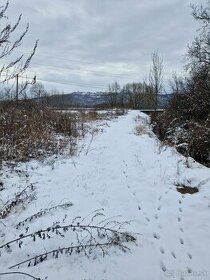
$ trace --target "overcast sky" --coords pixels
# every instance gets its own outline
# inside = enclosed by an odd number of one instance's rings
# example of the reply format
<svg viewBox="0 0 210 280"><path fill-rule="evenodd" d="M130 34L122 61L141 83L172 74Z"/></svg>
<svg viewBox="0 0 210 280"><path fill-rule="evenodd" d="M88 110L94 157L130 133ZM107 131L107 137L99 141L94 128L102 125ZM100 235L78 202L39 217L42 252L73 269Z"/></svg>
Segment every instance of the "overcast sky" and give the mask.
<svg viewBox="0 0 210 280"><path fill-rule="evenodd" d="M29 52L37 38L39 41L39 46L30 67L29 75L36 73L38 80L42 80L46 88L56 88L64 92L81 91L98 91L106 89L109 83L117 81L121 84L133 81L142 81L149 71L152 52L157 51L164 61L165 82L174 71L181 72L183 67L183 58L188 45L192 40L198 27L191 15L190 3L202 3L197 0L79 0L11 0L8 12L10 18L13 23L19 14L23 13L22 27L29 21L30 29L24 42L18 51Z"/></svg>

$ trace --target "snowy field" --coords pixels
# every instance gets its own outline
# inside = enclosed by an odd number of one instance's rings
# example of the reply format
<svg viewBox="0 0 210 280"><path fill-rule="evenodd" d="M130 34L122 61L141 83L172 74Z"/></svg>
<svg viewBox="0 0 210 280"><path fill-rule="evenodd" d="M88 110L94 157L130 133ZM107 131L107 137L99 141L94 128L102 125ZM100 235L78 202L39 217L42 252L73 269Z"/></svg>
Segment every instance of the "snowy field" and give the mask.
<svg viewBox="0 0 210 280"><path fill-rule="evenodd" d="M16 238L56 225L69 225L75 217L81 216L80 222L95 225L109 218L118 222L131 221L124 224L123 230L133 233L137 239L136 244L129 242L125 244L130 249L125 252L116 246L109 246L104 257L100 248L94 248L87 257L83 252L69 255L49 256L47 260L35 265L22 264L18 267L8 268L25 260L54 249L66 247L77 241L71 232L67 232L64 237L54 236L46 240L26 238L21 243L13 242L9 248L1 248L0 267L0 273L13 271L28 273L42 279L57 280L152 280L171 279L210 280L210 169L203 166L189 159L189 169L186 163L186 158L180 155L172 148L167 148L161 145L150 129L147 115L135 111L131 111L126 115L100 124L101 131L91 139L91 136L86 138L85 143L78 144L83 148L78 156L71 158L50 159L45 163L32 162L19 165L13 171L5 169L1 179L4 184L4 188L0 193L0 208L5 207L5 203L26 187L32 184L33 188L26 189L26 198L21 205L15 206L9 215L0 219L0 247ZM177 185L183 185L198 187L199 192L194 194L182 194L177 191ZM39 217L17 224L38 212L62 204L66 205L48 211ZM1 280L22 279L31 279L27 276L15 274L0 276ZM104 215L99 215L92 219L96 212ZM89 238L84 236L84 241Z"/></svg>

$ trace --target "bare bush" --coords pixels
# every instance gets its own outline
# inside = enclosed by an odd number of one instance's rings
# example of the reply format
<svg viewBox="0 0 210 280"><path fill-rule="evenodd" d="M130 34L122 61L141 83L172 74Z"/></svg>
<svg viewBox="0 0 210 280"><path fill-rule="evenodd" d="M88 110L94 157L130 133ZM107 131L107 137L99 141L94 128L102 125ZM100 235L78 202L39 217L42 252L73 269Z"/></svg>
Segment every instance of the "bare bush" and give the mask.
<svg viewBox="0 0 210 280"><path fill-rule="evenodd" d="M51 258L57 259L63 255L71 256L73 254L83 254L87 257L89 257L95 252L101 253L103 257L108 251L112 247L118 248L124 252L129 250L128 244L136 243L136 234L125 231L123 228L131 223L129 221L123 222L119 222L111 218L105 218L103 213L101 212L104 209L96 210L91 214L87 215L85 218L79 217L75 217L69 225L54 225L44 229L26 234L19 234L17 238L9 241L0 246L0 257L4 259L8 253L11 254L16 250L20 250L21 255L21 249L27 247L27 255L26 259L20 260L17 264L10 265L9 269L18 268L25 265L29 267L37 265ZM63 246L55 247L33 256L33 250L29 249L35 245L31 245L39 242L39 240L47 244L50 238L56 238L63 240ZM26 219L25 226L27 226L28 219ZM25 251L23 250L23 256Z"/></svg>
<svg viewBox="0 0 210 280"><path fill-rule="evenodd" d="M78 137L80 132L83 128L79 122L67 113L57 112L44 106L31 101L23 101L16 104L13 102L4 103L0 109L0 154L1 160L27 161L31 158L39 158L58 153L62 153L62 149L72 144L73 146L73 138ZM64 137L57 138L56 134L59 134Z"/></svg>
<svg viewBox="0 0 210 280"><path fill-rule="evenodd" d="M22 14L20 14L15 23L16 24L11 24L7 15L9 4L9 0L5 4L0 7L0 44L1 48L0 53L0 58L3 59L7 58L8 60L7 62L3 62L0 68L0 84L3 84L15 78L17 82L16 91L16 95L15 97L17 101L19 99L19 95L23 93L29 83L28 81L23 84L21 90L19 90L18 85L18 80L19 76L23 74L27 70L34 55L37 49L38 41L36 41L34 46L31 52L26 58L24 54L18 54L17 50L22 44L24 39L28 32L29 28L29 24L27 24L25 28L21 32L21 26ZM11 96L9 91L9 97L7 93L6 97L10 98Z"/></svg>
<svg viewBox="0 0 210 280"><path fill-rule="evenodd" d="M195 115L188 112L189 111L185 112L184 108L188 106L189 104L186 97L182 97L177 101L175 102L176 106L171 106L162 114L158 116L152 116L152 120L154 128L154 132L159 136L159 138L167 144L174 145L180 153L184 154L187 157L191 156L192 157L199 162L204 164L209 165L210 159L210 115L206 115L206 120L201 121L197 121L199 115ZM181 106L177 108L177 104L181 104ZM182 107L182 111L178 112Z"/></svg>

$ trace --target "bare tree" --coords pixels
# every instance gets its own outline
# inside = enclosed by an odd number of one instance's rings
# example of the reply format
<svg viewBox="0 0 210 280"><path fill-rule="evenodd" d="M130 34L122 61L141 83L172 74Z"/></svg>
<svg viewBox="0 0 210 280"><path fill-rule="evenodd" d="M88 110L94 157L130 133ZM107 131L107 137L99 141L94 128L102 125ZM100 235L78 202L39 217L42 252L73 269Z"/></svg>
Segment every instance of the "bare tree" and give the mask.
<svg viewBox="0 0 210 280"><path fill-rule="evenodd" d="M210 67L210 31L209 33L210 27L210 3L209 1L207 7L199 6L195 5L191 5L192 10L192 14L196 21L197 21L201 24L201 28L197 31L199 32L192 43L188 48L188 52L187 56L188 62L186 66L187 66L187 70L190 70L190 73L194 72L199 73L203 72L202 73L206 75L210 74L209 73Z"/></svg>
<svg viewBox="0 0 210 280"><path fill-rule="evenodd" d="M30 90L31 96L37 98L45 97L47 94L47 93L44 86L41 82L35 82L37 83L33 84Z"/></svg>
<svg viewBox="0 0 210 280"><path fill-rule="evenodd" d="M133 109L146 109L153 108L154 104L154 96L152 88L146 83L146 79L145 81L137 83L128 83L124 86L122 91L123 91L125 101L127 102L127 106Z"/></svg>
<svg viewBox="0 0 210 280"><path fill-rule="evenodd" d="M20 26L22 15L20 14L15 24L13 26L9 21L7 16L7 12L9 5L9 1L7 1L5 5L0 7L0 59L1 63L0 68L0 83L4 83L16 78L17 86L18 90L18 77L24 73L29 66L31 60L35 53L37 47L38 41L36 41L34 46L30 54L26 58L23 53L19 55L15 52L21 45L29 29L28 23L25 28L22 32L21 35L17 35L17 32ZM22 89L24 91L28 83L26 82ZM18 99L18 91L17 89L16 99ZM4 59L8 59L8 62L2 61Z"/></svg>
<svg viewBox="0 0 210 280"><path fill-rule="evenodd" d="M119 95L121 91L121 89L120 85L116 82L112 83L114 84L109 85L108 95L109 97L109 102L112 107L116 107L118 104Z"/></svg>
<svg viewBox="0 0 210 280"><path fill-rule="evenodd" d="M1 89L1 92L0 101L4 101L13 100L15 95L14 89L11 87L5 87Z"/></svg>
<svg viewBox="0 0 210 280"><path fill-rule="evenodd" d="M152 55L152 63L149 76L149 82L154 94L155 98L155 110L157 110L158 106L158 96L161 92L162 87L163 75L163 59L161 58L160 57L157 52L154 52Z"/></svg>
<svg viewBox="0 0 210 280"><path fill-rule="evenodd" d="M124 91L127 92L129 106L134 109L139 109L140 107L141 99L141 95L143 91L143 85L141 83L137 83L133 82L134 83L129 83L124 86Z"/></svg>
<svg viewBox="0 0 210 280"><path fill-rule="evenodd" d="M186 92L186 82L187 82L185 78L181 76L178 76L175 71L172 75L172 79L169 81L170 89L172 95L178 95L185 94Z"/></svg>

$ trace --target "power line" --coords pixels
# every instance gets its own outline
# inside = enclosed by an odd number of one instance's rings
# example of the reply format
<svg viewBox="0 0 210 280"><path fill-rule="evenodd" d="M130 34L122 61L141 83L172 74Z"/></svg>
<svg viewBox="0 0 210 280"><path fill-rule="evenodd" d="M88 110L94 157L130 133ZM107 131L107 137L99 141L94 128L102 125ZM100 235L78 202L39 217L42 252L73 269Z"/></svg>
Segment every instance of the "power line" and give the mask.
<svg viewBox="0 0 210 280"><path fill-rule="evenodd" d="M75 86L86 87L90 88L101 89L107 90L107 87L103 85L98 85L98 86L90 84L84 83L71 82L59 81L53 80L53 81L48 79L36 78L37 81L39 81L53 83L66 85ZM33 77L25 76L23 75L19 75L19 78L26 79L34 80L33 79L35 78ZM16 79L16 77L14 77L11 79ZM1 76L5 76L7 75L3 75Z"/></svg>
<svg viewBox="0 0 210 280"><path fill-rule="evenodd" d="M53 80L53 81L48 79L36 78L37 81L42 81L46 82L59 84L78 86L86 87L97 88L102 88L107 89L107 87L103 85L98 85L98 86L90 84L83 83L71 82L59 81ZM34 78L27 76L20 75L19 77L23 78L24 79L28 79L33 80Z"/></svg>

